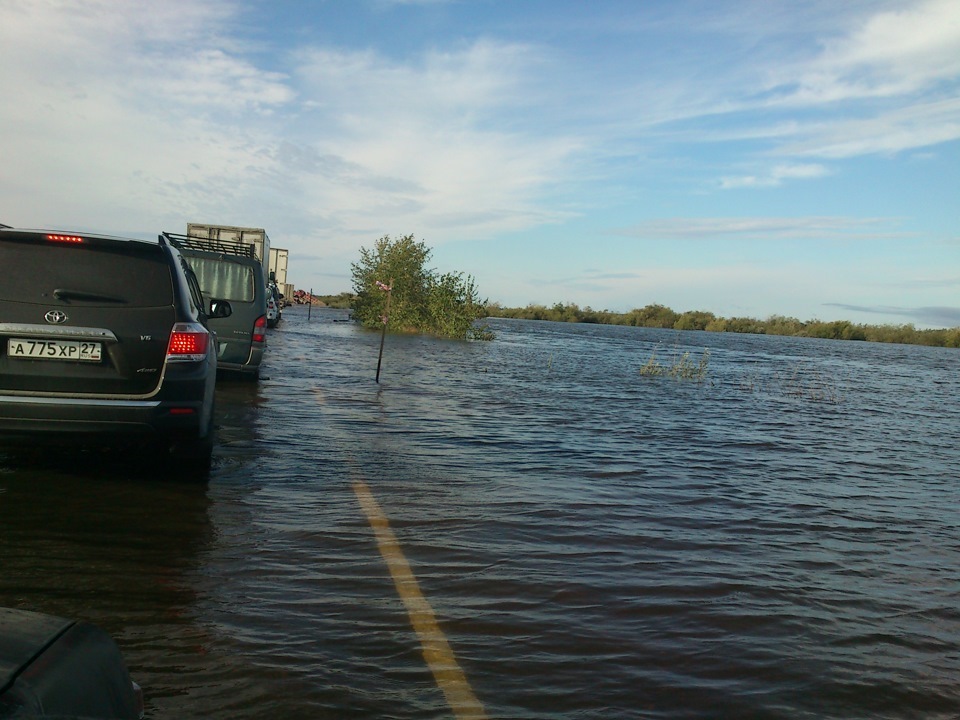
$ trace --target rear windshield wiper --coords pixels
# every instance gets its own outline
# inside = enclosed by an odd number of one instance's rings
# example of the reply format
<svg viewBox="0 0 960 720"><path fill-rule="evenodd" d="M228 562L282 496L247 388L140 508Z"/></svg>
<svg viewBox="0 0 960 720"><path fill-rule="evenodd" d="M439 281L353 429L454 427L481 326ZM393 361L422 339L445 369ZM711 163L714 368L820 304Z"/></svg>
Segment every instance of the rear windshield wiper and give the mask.
<svg viewBox="0 0 960 720"><path fill-rule="evenodd" d="M91 302L101 302L121 304L126 304L127 301L121 298L74 290L59 288L53 291L53 296L59 300L73 300Z"/></svg>

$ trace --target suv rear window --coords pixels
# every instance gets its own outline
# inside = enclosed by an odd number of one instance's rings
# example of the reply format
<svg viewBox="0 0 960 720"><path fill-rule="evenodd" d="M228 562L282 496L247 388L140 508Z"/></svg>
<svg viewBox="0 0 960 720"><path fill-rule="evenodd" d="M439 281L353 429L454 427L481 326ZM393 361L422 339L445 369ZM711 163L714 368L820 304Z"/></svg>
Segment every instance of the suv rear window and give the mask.
<svg viewBox="0 0 960 720"><path fill-rule="evenodd" d="M255 298L255 275L251 266L217 258L210 258L188 255L188 259L198 279L200 286L205 297L221 299L237 302L252 302Z"/></svg>
<svg viewBox="0 0 960 720"><path fill-rule="evenodd" d="M63 245L45 242L6 241L0 237L0 268L16 270L5 274L0 286L0 301L49 302L55 290L69 291L76 297L89 296L81 301L88 305L120 305L128 307L157 307L173 305L173 285L168 264L159 246L97 243L78 245Z"/></svg>

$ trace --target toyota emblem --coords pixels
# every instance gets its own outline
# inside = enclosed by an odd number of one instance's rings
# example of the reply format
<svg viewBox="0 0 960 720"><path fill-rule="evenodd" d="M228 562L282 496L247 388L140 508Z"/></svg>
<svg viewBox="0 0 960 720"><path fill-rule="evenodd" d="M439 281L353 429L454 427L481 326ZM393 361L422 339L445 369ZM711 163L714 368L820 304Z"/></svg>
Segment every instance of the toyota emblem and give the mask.
<svg viewBox="0 0 960 720"><path fill-rule="evenodd" d="M59 310L53 310L46 313L44 317L47 322L51 324L63 324L68 320L68 316L63 312Z"/></svg>

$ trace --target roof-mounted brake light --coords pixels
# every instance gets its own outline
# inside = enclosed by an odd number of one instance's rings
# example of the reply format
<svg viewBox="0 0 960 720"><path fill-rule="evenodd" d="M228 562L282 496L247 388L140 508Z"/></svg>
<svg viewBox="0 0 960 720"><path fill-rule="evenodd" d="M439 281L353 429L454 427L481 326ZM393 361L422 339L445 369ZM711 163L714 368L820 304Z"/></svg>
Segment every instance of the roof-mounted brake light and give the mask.
<svg viewBox="0 0 960 720"><path fill-rule="evenodd" d="M46 237L47 241L70 243L80 243L84 242L82 237L73 235L53 234L47 234Z"/></svg>

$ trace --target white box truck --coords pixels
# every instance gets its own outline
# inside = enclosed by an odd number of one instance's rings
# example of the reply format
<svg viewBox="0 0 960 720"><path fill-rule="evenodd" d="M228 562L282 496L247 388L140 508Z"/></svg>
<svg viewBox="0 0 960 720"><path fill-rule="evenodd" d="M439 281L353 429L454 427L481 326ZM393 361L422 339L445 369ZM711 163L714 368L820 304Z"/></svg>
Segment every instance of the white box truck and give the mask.
<svg viewBox="0 0 960 720"><path fill-rule="evenodd" d="M264 266L265 276L269 278L268 267L270 260L270 240L265 229L222 225L187 223L187 236L209 241L210 246L215 247L218 241L225 243L223 252L234 254L227 247L231 244L237 243L245 245L253 245L256 256Z"/></svg>
<svg viewBox="0 0 960 720"><path fill-rule="evenodd" d="M289 256L289 250L280 248L271 248L270 251L268 274L273 273L273 277L278 286L282 286L287 284L287 275Z"/></svg>

